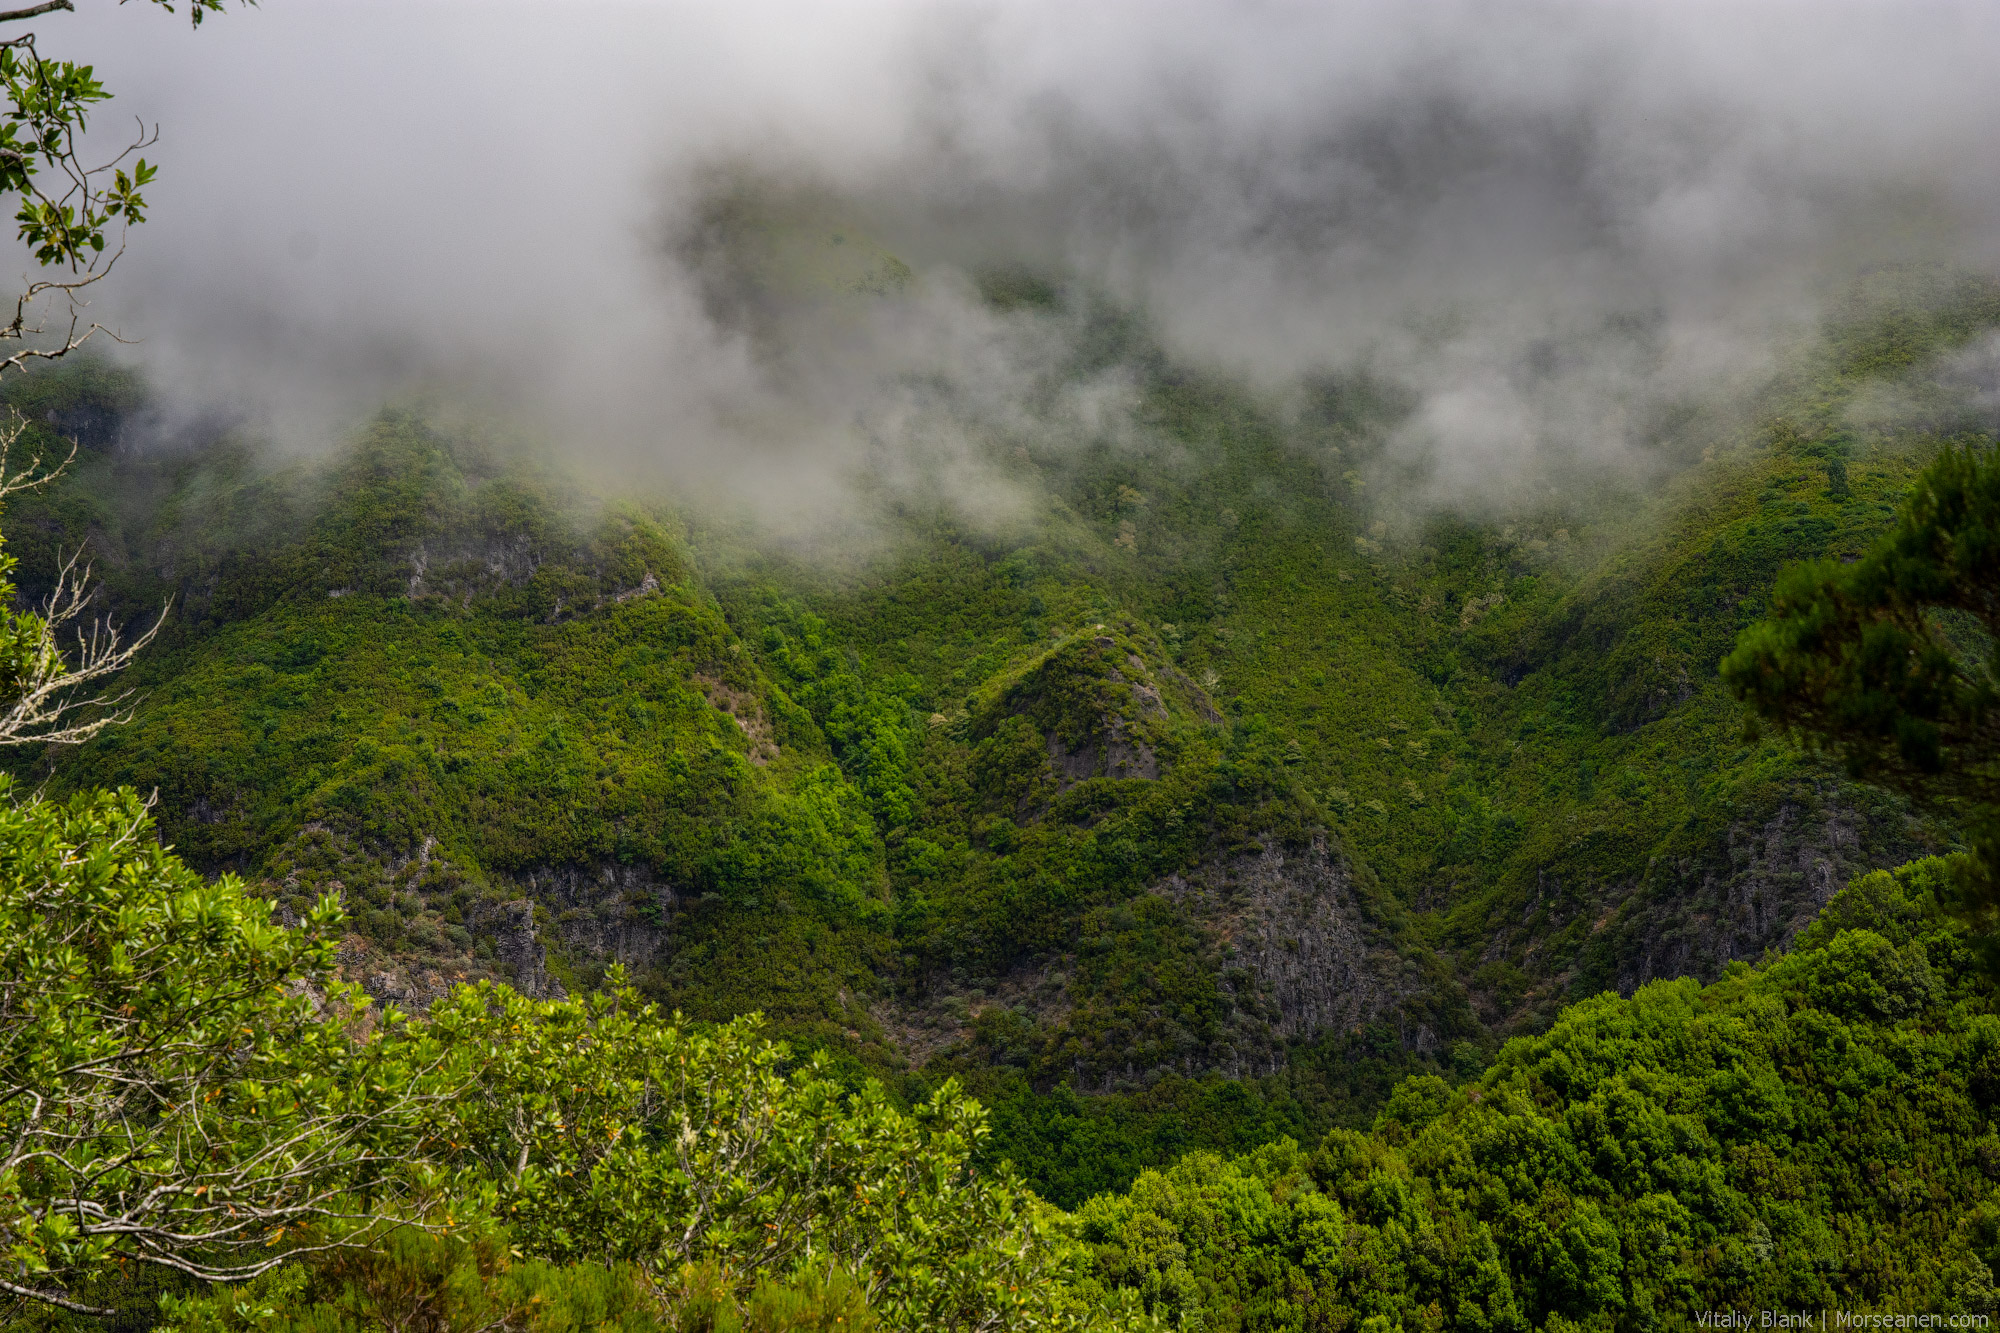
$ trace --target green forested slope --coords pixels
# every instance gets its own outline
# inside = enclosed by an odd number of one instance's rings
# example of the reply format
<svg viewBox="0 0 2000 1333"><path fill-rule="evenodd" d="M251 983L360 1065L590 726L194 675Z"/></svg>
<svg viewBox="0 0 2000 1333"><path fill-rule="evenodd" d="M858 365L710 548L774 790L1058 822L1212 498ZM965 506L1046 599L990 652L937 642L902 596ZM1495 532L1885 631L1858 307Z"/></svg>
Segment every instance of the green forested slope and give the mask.
<svg viewBox="0 0 2000 1333"><path fill-rule="evenodd" d="M10 510L7 536L31 592L60 550L87 539L123 614L175 599L168 630L133 675L146 694L136 722L77 750L21 759L57 789L123 783L158 792L163 835L202 868L236 867L290 904L337 885L353 916L343 964L378 993L421 1002L463 977L585 988L617 958L651 994L707 1017L764 1008L785 1032L918 1087L956 1070L995 1104L995 1142L1045 1194L1069 1204L1196 1146L1233 1150L1367 1120L1401 1071L1476 1072L1505 1033L1540 1030L1567 999L1685 973L1707 978L1786 939L1855 870L1897 864L1950 839L1771 738L1747 743L1714 668L1788 559L1859 551L1881 529L1930 442L1963 427L1933 361L1996 320L1992 284L1907 282L1869 294L1741 418L1693 416L1660 435L1660 483L1583 485L1491 521L1428 515L1398 496L1381 443L1397 404L1362 382L1325 386L1304 411L1276 412L1239 389L1172 367L1130 323L1106 323L1077 372L1123 364L1140 390L1133 438L1075 446L995 442L993 464L1035 502L1033 523L994 529L887 494L857 498L879 538L868 554L789 553L662 498L605 505L520 452L390 413L335 459L277 470L228 435L167 444L129 429L144 388L93 364L18 382L24 411L87 442L71 474ZM1894 381L1905 407L1860 426L1852 404Z"/></svg>
<svg viewBox="0 0 2000 1333"><path fill-rule="evenodd" d="M1076 1212L1102 1277L1136 1291L1173 1327L1224 1329L1645 1329L1694 1327L1703 1311L1820 1316L1820 1311L1975 1317L2000 1305L2000 1143L1992 1113L2000 1090L2000 1031L1988 975L1936 905L1949 873L1941 861L1859 878L1782 958L1756 969L1739 964L1707 988L1690 979L1652 982L1627 999L1606 995L1569 1006L1545 1035L1511 1041L1482 1077L1455 1088L1432 1076L1400 1085L1368 1134L1339 1129L1308 1150L1286 1141L1231 1160L1196 1153Z"/></svg>
<svg viewBox="0 0 2000 1333"><path fill-rule="evenodd" d="M537 1002L497 986L462 987L418 1017L371 1008L328 976L339 912L323 898L300 931L283 929L233 875L208 882L151 842L133 792L26 802L0 791L11 1003L5 1028L8 1139L38 1160L0 1175L18 1280L10 1327L113 1327L251 1331L400 1327L715 1331L969 1328L1631 1330L1700 1326L1974 1327L2000 1310L2000 1023L1991 968L1950 901L1965 868L1936 858L1857 878L1785 952L1705 986L1686 977L1572 1003L1542 1035L1511 1039L1478 1077L1404 1079L1368 1128L1272 1142L1232 1159L1201 1151L1062 1214L977 1160L987 1116L952 1086L908 1110L760 1037L755 1019L708 1025L661 1013L619 983L586 997ZM146 1116L130 1115L133 1082L163 1094Z"/></svg>

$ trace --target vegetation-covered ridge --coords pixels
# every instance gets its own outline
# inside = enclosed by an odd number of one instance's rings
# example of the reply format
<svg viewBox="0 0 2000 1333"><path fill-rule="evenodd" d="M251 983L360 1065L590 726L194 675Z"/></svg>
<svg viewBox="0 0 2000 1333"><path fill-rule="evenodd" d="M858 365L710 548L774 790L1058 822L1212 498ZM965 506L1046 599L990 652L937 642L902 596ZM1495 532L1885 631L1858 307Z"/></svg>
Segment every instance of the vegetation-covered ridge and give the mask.
<svg viewBox="0 0 2000 1333"><path fill-rule="evenodd" d="M2000 1308L2000 1124L2000 1022L1991 981L1963 927L1939 905L1950 896L1951 867L1935 859L1856 879L1783 956L1703 986L1691 979L1651 982L1626 999L1607 994L1566 1007L1546 1034L1510 1041L1485 1073L1456 1087L1435 1076L1411 1077L1396 1088L1370 1131L1336 1130L1308 1149L1286 1140L1232 1160L1201 1152L1080 1207L1075 1217L1102 1279L1137 1290L1170 1327L1237 1329L1650 1329L1695 1327L1704 1311L1836 1311L1990 1319Z"/></svg>
<svg viewBox="0 0 2000 1333"><path fill-rule="evenodd" d="M172 596L175 614L133 674L146 700L131 727L18 764L55 794L115 783L158 793L163 836L204 871L239 870L299 919L323 891L347 904L341 967L379 999L422 1005L462 980L505 979L538 996L588 992L619 961L643 993L704 1019L756 1010L856 1079L873 1070L911 1100L956 1074L993 1106L993 1149L1067 1206L1200 1146L1232 1151L1366 1123L1404 1072L1471 1075L1509 1034L1543 1028L1567 999L1681 975L1711 978L1788 940L1852 874L1951 846L1954 830L1773 735L1749 741L1716 669L1790 560L1860 556L1940 442L1984 427L1940 360L1997 322L1993 283L1908 273L1866 292L1743 418L1694 411L1660 426L1657 487L1584 480L1491 522L1410 512L1384 444L1403 407L1377 385L1329 382L1290 416L1166 360L1135 323L1054 291L1005 314L1078 328L1075 375L1117 368L1137 389L1134 429L1090 442L995 437L990 464L1039 507L1031 525L1000 531L888 488L860 494L881 546L867 559L793 555L664 500L600 504L524 455L393 412L325 463L274 470L234 438L168 442L146 434L143 388L98 362L14 381L13 398L38 423L82 437L86 453L56 487L15 501L8 532L29 592L46 585L58 553L89 540L113 605L134 616Z"/></svg>
<svg viewBox="0 0 2000 1333"><path fill-rule="evenodd" d="M753 1017L715 1025L663 1014L620 983L586 997L536 1001L490 981L458 988L417 1017L371 1004L333 975L339 912L329 897L292 930L233 876L205 880L158 847L131 792L35 802L9 791L0 807L0 956L9 981L0 1052L0 1205L14 1318L29 1327L165 1326L204 1333L404 1327L562 1331L1111 1328L1640 1330L1694 1325L1703 1311L1783 1309L1983 1318L2000 1311L2000 1021L1994 984L1962 917L1945 909L1958 868L1935 859L1857 878L1783 954L1704 985L1686 977L1571 1004L1545 1034L1512 1039L1476 1078L1408 1077L1366 1130L1335 1129L1306 1148L1287 1138L1232 1159L1201 1151L1062 1214L978 1159L986 1113L951 1083L905 1111L877 1083L850 1090L824 1060L763 1040Z"/></svg>
<svg viewBox="0 0 2000 1333"><path fill-rule="evenodd" d="M81 1333L753 1333L1154 1329L1633 1332L1675 1327L1989 1327L2000 1305L2000 569L2000 281L1932 266L1872 269L1758 393L1730 402L1634 404L1615 465L1547 440L1470 506L1437 506L1415 397L1362 371L1300 382L1281 399L1177 363L1134 312L1025 268L977 278L988 335L1045 353L1008 401L942 374L909 384L849 490L845 534L787 540L660 485L599 495L504 433L394 407L328 456L283 463L226 427L166 427L143 382L86 352L85 301L146 215L151 132L92 167L82 133L109 95L89 65L42 58L30 27L72 7L56 0L0 12L0 188L37 263L0 338L0 777L0 1325ZM929 282L816 194L726 174L671 240L715 327L783 377ZM1617 319L1594 331L1643 382L1662 324ZM1511 374L1560 385L1577 346L1539 342ZM997 509L945 494L946 475L1006 492ZM153 1L200 26L225 0ZM1449 359L1453 318L1407 329ZM933 434L971 443L939 468Z"/></svg>

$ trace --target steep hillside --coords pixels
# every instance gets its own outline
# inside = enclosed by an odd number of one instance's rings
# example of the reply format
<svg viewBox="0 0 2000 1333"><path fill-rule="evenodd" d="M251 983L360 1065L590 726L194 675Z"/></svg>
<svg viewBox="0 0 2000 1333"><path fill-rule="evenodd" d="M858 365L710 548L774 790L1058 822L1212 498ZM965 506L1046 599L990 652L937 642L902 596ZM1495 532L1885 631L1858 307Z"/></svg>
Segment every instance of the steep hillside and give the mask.
<svg viewBox="0 0 2000 1333"><path fill-rule="evenodd" d="M113 783L157 791L165 837L200 867L239 869L287 904L337 888L354 914L345 966L379 998L416 1003L461 978L500 976L536 993L590 986L615 959L651 994L703 1016L764 1008L785 1032L916 1086L957 1071L996 1106L996 1141L1050 1197L1072 1202L1197 1145L1233 1149L1367 1120L1396 1074L1418 1067L1472 1073L1508 1033L1539 1030L1568 999L1684 975L1706 980L1789 940L1851 875L1945 846L1950 837L1771 739L1747 739L1714 669L1785 561L1858 551L1880 530L1929 441L1964 427L1935 358L2000 321L1991 283L1903 283L1867 298L1742 419L1696 415L1662 430L1658 484L1591 482L1490 522L1423 511L1389 483L1379 447L1398 405L1367 383L1330 384L1293 412L1171 365L1131 324L1112 321L1080 347L1078 375L1122 365L1137 388L1135 428L1090 444L996 441L992 464L1037 505L1034 523L1004 532L892 493L865 494L879 541L866 555L785 549L663 499L602 502L523 454L392 412L324 463L275 469L226 432L165 441L143 428L144 387L93 363L21 381L15 400L38 421L83 440L84 457L55 487L15 502L4 527L31 594L60 550L87 540L121 616L174 600L167 630L133 675L146 694L136 722L77 750L18 757L54 790ZM995 285L991 299L1038 310L1064 297ZM1862 414L1893 381L1901 406Z"/></svg>
<svg viewBox="0 0 2000 1333"><path fill-rule="evenodd" d="M1200 1153L1076 1210L1102 1280L1138 1293L1168 1327L1240 1329L1661 1329L1774 1316L1862 1326L1863 1313L1973 1322L1995 1309L1994 1267L2000 1256L2000 1143L1990 1118L2000 1042L1991 981L1960 928L1937 910L1949 870L1936 859L1855 880L1784 955L1756 969L1739 963L1705 989L1690 979L1650 983L1628 998L1604 995L1570 1005L1546 1034L1510 1042L1483 1076L1455 1088L1434 1076L1405 1081L1367 1133L1338 1129L1307 1149L1286 1140L1230 1161Z"/></svg>

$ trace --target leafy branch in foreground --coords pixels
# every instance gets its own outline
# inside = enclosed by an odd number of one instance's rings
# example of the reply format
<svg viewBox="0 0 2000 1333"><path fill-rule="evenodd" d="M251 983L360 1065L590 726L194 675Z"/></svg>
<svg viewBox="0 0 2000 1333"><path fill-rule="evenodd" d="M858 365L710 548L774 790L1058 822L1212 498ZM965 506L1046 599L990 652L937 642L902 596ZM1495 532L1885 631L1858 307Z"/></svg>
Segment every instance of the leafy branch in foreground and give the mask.
<svg viewBox="0 0 2000 1333"><path fill-rule="evenodd" d="M496 1183L501 1216L524 1251L553 1261L631 1264L663 1291L686 1289L705 1264L739 1297L751 1297L759 1280L831 1263L852 1278L885 1327L969 1330L1088 1327L1106 1313L1070 1290L1087 1256L1058 1231L1057 1216L1006 1173L981 1172L973 1160L986 1129L984 1110L949 1083L907 1114L890 1105L878 1085L849 1095L817 1060L788 1073L784 1048L761 1038L755 1015L714 1028L663 1017L613 978L611 992L552 1002L531 1001L504 987L463 988L430 1011L439 1039L468 1053L481 1067L478 1082L433 1135L461 1137L480 1174Z"/></svg>
<svg viewBox="0 0 2000 1333"><path fill-rule="evenodd" d="M951 1084L908 1113L891 1106L877 1085L851 1094L816 1060L794 1069L785 1048L762 1038L756 1015L718 1026L688 1022L644 1004L614 974L610 991L557 1001L533 1001L503 986L464 987L429 1010L428 1021L386 1032L383 1043L446 1053L448 1068L468 1071L455 1097L424 1103L422 1140L455 1193L370 1242L294 1252L304 1263L198 1299L169 1302L173 1327L185 1332L393 1327L535 1330L571 1327L560 1312L580 1301L610 1311L587 1326L708 1329L1078 1330L1149 1323L1130 1297L1108 1298L1086 1272L1090 1257L1063 1216L1034 1198L1005 1171L983 1171L974 1161L986 1113Z"/></svg>
<svg viewBox="0 0 2000 1333"><path fill-rule="evenodd" d="M909 1113L890 1105L879 1086L849 1094L817 1061L797 1069L751 1016L717 1027L665 1017L612 977L611 992L541 1003L499 986L462 987L417 1021L390 1009L376 1014L334 975L340 907L328 896L291 930L232 875L208 883L157 843L145 803L129 791L18 801L0 784L0 1289L19 1300L84 1313L109 1313L86 1295L143 1264L222 1284L264 1278L291 1264L310 1275L316 1297L352 1309L480 1308L493 1328L515 1327L531 1293L507 1256L574 1269L626 1274L654 1312L780 1308L863 1311L887 1329L1088 1329L1118 1317L1081 1278L1088 1258L1060 1218L1007 1175L975 1166L985 1112L950 1084ZM241 1304L234 1287L175 1316L194 1327Z"/></svg>
<svg viewBox="0 0 2000 1333"><path fill-rule="evenodd" d="M232 875L209 884L157 844L145 804L131 792L83 794L63 804L15 799L0 783L0 1264L0 1292L76 1311L107 1313L72 1295L77 1284L121 1266L151 1263L210 1281L252 1277L302 1253L374 1240L402 1205L419 1206L428 1172L421 1116L457 1094L444 1050L418 1032L398 1041L359 1036L360 998L327 981L339 911L325 899L297 932L272 923L269 904L246 895Z"/></svg>
<svg viewBox="0 0 2000 1333"><path fill-rule="evenodd" d="M90 65L43 57L33 30L0 39L0 86L8 104L0 116L0 196L16 196L17 235L47 277L23 277L11 319L0 325L0 341L15 348L0 358L0 375L75 352L103 328L85 321L83 294L110 274L125 250L128 230L146 219L144 189L154 180L157 168L138 155L159 136L140 121L135 138L104 161L84 157L92 110L112 97ZM81 618L93 597L88 564L79 569L75 555L62 563L42 615L11 611L13 559L0 554L0 744L32 742L76 743L131 716L121 708L129 693L102 700L83 694L83 688L125 667L160 625L127 645L107 620L79 632L75 662L66 662L57 644L58 631ZM0 427L0 497L47 481L63 469L6 473L6 450L18 441L27 425L16 411ZM0 12L0 29L74 8L72 0L48 0ZM223 8L225 0L187 0L192 24ZM66 307L54 331L38 312L46 297ZM176 0L151 0L171 14Z"/></svg>
<svg viewBox="0 0 2000 1333"><path fill-rule="evenodd" d="M144 189L155 179L156 167L137 155L155 142L159 133L140 122L134 138L106 160L86 159L84 141L93 109L112 98L90 65L44 58L31 31L0 39L0 85L9 103L0 124L0 195L16 195L18 236L40 266L59 275L22 281L11 320L0 326L0 340L19 344L16 350L0 358L0 372L69 354L103 329L84 322L82 294L110 273L124 253L128 229L146 220ZM70 0L51 0L0 12L0 25L19 23L75 8ZM53 332L32 314L45 297L64 304L63 328ZM206 14L221 11L225 0L189 0L190 17L197 27ZM175 12L175 0L152 0L169 12Z"/></svg>

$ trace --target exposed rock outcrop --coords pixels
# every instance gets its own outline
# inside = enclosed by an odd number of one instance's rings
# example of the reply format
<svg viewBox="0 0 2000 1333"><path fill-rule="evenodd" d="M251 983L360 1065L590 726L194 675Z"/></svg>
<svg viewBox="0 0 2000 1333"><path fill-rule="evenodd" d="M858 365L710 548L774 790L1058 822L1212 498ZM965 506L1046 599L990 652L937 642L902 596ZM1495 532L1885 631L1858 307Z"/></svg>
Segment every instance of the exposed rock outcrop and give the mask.
<svg viewBox="0 0 2000 1333"><path fill-rule="evenodd" d="M566 991L549 967L549 951L535 917L540 904L566 954L650 963L664 937L658 904L673 897L642 871L610 866L594 872L543 870L518 878L472 878L427 835L407 854L387 855L322 824L302 827L274 857L285 877L271 886L279 919L295 926L318 894L332 893L359 927L344 937L339 954L341 973L377 1001L412 1008L425 1006L459 984L490 979L506 982L532 998L560 998ZM571 909L593 907L602 920Z"/></svg>
<svg viewBox="0 0 2000 1333"><path fill-rule="evenodd" d="M337 954L338 976L357 985L378 1005L393 1005L405 1011L419 1011L450 992L456 984L479 979L467 971L450 967L449 962L391 955L367 938L352 933L342 938Z"/></svg>
<svg viewBox="0 0 2000 1333"><path fill-rule="evenodd" d="M513 987L523 994L535 998L561 998L565 993L564 988L548 974L547 949L540 939L534 925L534 904L527 901L515 901L502 904L491 927L494 954L497 961L511 973Z"/></svg>
<svg viewBox="0 0 2000 1333"><path fill-rule="evenodd" d="M1267 1075L1285 1066L1290 1043L1387 1024L1409 1050L1435 1050L1441 1041L1409 1002L1423 980L1368 912L1346 866L1322 836L1303 849L1271 841L1256 850L1223 857L1152 884L1150 891L1111 907L1100 928L1116 931L1150 917L1157 940L1171 949L1176 932L1193 935L1196 957L1215 969L1227 1011L1212 1025L1185 1022L1166 1008L1127 1008L1128 993L1097 991L1077 957L1065 953L1023 960L1005 974L966 985L880 1002L875 1015L913 1065L977 1040L980 1015L993 1008L1012 1013L1010 1057L1084 1092L1140 1088L1165 1071L1186 1075L1217 1072L1233 1077Z"/></svg>
<svg viewBox="0 0 2000 1333"><path fill-rule="evenodd" d="M973 1021L987 1009L997 1007L1020 1013L1046 1032L1060 1031L1074 1009L1067 989L1075 959L1067 954L1026 960L995 979L990 993L983 987L962 991L943 986L922 997L884 995L869 1008L870 1015L912 1067L921 1067L929 1058L965 1043L974 1036Z"/></svg>
<svg viewBox="0 0 2000 1333"><path fill-rule="evenodd" d="M1397 954L1383 929L1366 915L1346 867L1334 856L1322 838L1305 850L1271 843L1257 853L1238 855L1168 877L1154 891L1179 904L1215 936L1226 968L1247 973L1256 993L1237 997L1242 1009L1262 1013L1275 1037L1288 1040L1330 1031L1352 1031L1382 1019L1396 1023L1406 1044L1419 1051L1434 1048L1438 1039L1427 1029L1401 1021L1402 1001L1418 987L1413 968Z"/></svg>
<svg viewBox="0 0 2000 1333"><path fill-rule="evenodd" d="M550 917L550 932L567 957L594 963L621 963L636 973L666 960L670 945L669 923L680 899L674 888L643 865L604 864L592 868L545 866L510 878L528 898L545 905Z"/></svg>
<svg viewBox="0 0 2000 1333"><path fill-rule="evenodd" d="M1592 883L1586 855L1579 863L1556 862L1535 873L1510 921L1492 930L1481 961L1498 969L1475 997L1488 1021L1504 1025L1546 1014L1563 999L1608 988L1627 994L1650 981L1685 976L1712 981L1730 961L1758 961L1770 951L1784 949L1854 875L1894 866L1937 850L1925 830L1894 797L1831 781L1799 782L1723 828L1685 830L1679 854L1656 856L1637 879ZM1525 1011L1500 974L1517 962L1511 985L1528 987ZM1545 963L1540 955L1549 944L1575 940L1579 921L1587 931Z"/></svg>
<svg viewBox="0 0 2000 1333"><path fill-rule="evenodd" d="M405 594L413 599L432 596L458 600L501 586L519 587L532 578L546 557L526 534L504 538L493 538L462 545L446 545L436 551L421 541L407 556L410 571Z"/></svg>
<svg viewBox="0 0 2000 1333"><path fill-rule="evenodd" d="M1769 950L1784 948L1852 877L1868 870L1901 863L1926 850L1909 833L1899 812L1877 812L1874 818L1839 799L1809 803L1787 800L1768 819L1733 823L1717 855L1694 864L1658 865L1619 915L1617 989L1627 994L1649 980L1686 975L1711 978L1732 960L1756 961Z"/></svg>
<svg viewBox="0 0 2000 1333"><path fill-rule="evenodd" d="M406 1010L423 1009L458 985L489 979L503 981L530 998L563 999L567 990L548 970L548 952L534 923L535 904L521 899L497 904L480 914L478 929L491 943L490 957L481 958L448 950L388 950L364 936L352 933L343 937L336 957L341 977L356 984L377 1004L393 1004Z"/></svg>

